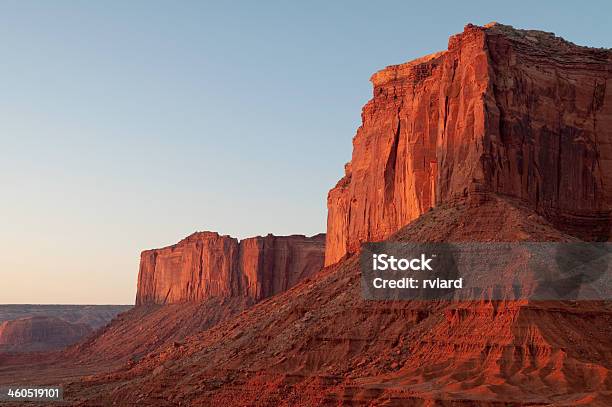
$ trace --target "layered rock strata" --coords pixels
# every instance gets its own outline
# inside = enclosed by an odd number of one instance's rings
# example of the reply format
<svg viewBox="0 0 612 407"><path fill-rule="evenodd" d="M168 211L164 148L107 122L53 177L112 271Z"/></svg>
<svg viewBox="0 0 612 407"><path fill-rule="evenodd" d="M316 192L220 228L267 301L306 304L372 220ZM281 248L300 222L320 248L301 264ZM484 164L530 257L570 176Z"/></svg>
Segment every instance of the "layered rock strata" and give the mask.
<svg viewBox="0 0 612 407"><path fill-rule="evenodd" d="M484 27L466 25L464 32L449 38L448 50L399 65L390 66L372 75L373 97L362 109L362 124L353 140L352 161L345 166L345 175L328 194L328 224L325 261L328 265L357 250L362 242L382 240L432 207L461 198L474 197L481 199L491 192L518 198L566 232L588 239L607 240L610 234L610 210L612 202L612 54L611 50L581 47L546 32L515 29L495 22Z"/></svg>
<svg viewBox="0 0 612 407"><path fill-rule="evenodd" d="M245 297L257 301L288 289L299 281L319 271L323 267L325 235L321 234L309 238L301 235L253 237L239 241L232 237L212 232L199 232L193 234L172 246L142 252L141 257L136 305L149 304L166 304L192 302L199 302L211 298Z"/></svg>

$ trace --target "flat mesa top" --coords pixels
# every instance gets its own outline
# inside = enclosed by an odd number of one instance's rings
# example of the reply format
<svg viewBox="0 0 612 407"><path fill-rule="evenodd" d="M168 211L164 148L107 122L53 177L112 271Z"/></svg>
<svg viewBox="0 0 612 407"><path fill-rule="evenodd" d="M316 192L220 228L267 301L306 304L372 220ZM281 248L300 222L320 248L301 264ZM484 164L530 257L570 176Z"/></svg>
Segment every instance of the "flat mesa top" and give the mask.
<svg viewBox="0 0 612 407"><path fill-rule="evenodd" d="M533 53L539 55L548 55L552 58L558 58L566 54L572 54L573 58L584 57L612 63L612 49L606 48L595 48L577 45L558 36L551 32L536 30L517 29L509 25L501 24L497 22L492 22L482 26L467 24L462 33L452 35L449 39L449 49L464 41L474 38L480 33L490 37L501 36L509 40L524 52ZM401 64L390 65L372 75L370 80L375 86L412 75L423 65L435 65L445 55L450 51L445 50L423 56Z"/></svg>

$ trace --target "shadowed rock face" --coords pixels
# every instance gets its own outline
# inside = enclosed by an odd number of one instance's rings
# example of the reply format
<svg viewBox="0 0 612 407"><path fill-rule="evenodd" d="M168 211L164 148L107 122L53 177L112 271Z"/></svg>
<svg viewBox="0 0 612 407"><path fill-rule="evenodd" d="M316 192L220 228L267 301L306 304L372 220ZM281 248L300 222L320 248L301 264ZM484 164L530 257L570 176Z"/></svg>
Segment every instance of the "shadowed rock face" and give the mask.
<svg viewBox="0 0 612 407"><path fill-rule="evenodd" d="M432 207L464 197L481 197L491 192L518 198L564 231L588 239L608 240L612 197L612 51L577 46L549 33L514 29L500 24L491 24L485 27L467 25L463 33L450 37L448 50L403 64L388 67L372 76L374 96L363 108L362 123L354 139L352 161L345 166L345 175L328 194L328 225L325 264L333 264L346 254L355 252L363 241L381 241Z"/></svg>
<svg viewBox="0 0 612 407"><path fill-rule="evenodd" d="M191 235L175 245L166 248L143 251L141 258L136 304L166 304L188 302L200 302L209 298L245 297L256 301L286 290L302 279L308 277L321 269L323 265L325 234L308 237L299 235L254 237L240 241L229 236L222 236L213 232L199 232Z"/></svg>

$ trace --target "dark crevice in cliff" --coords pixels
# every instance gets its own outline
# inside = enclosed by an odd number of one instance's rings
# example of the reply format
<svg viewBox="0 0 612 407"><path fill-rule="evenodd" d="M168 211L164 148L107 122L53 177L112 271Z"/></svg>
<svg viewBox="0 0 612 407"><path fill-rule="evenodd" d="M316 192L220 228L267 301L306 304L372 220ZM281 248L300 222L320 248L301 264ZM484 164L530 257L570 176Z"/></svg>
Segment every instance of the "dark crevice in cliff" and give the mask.
<svg viewBox="0 0 612 407"><path fill-rule="evenodd" d="M262 276L262 281L265 286L264 290L267 292L272 292L273 288L273 282L271 278L263 279L264 275L272 274L272 273L276 266L275 263L275 256L273 255L274 245L274 241L270 242L272 247L268 244L269 240L264 240L262 243L262 254L260 258L260 269L263 271ZM272 258L270 262L266 261L269 257ZM265 269L267 264L269 268L269 271Z"/></svg>
<svg viewBox="0 0 612 407"><path fill-rule="evenodd" d="M171 292L171 288L169 288L166 294L162 303L167 303L168 301L169 296Z"/></svg>
<svg viewBox="0 0 612 407"><path fill-rule="evenodd" d="M449 97L448 93L450 89L446 89L447 94L445 96L444 116L443 121L443 125L442 140L446 135L447 124L449 113L450 108L449 103ZM453 62L451 78L450 82L451 88L455 78L458 64L458 60L454 60Z"/></svg>
<svg viewBox="0 0 612 407"><path fill-rule="evenodd" d="M445 96L445 100L444 105L445 103L443 122L443 129L441 137L444 139L446 132L447 123L449 111L449 97L447 96Z"/></svg>
<svg viewBox="0 0 612 407"><path fill-rule="evenodd" d="M384 175L385 185L385 204L392 202L394 197L395 183L395 179L399 139L401 130L401 119L399 116L399 111L401 108L398 111L398 116L397 118L398 122L385 167Z"/></svg>
<svg viewBox="0 0 612 407"><path fill-rule="evenodd" d="M597 113L603 106L605 100L606 88L606 81L603 81L603 83L599 83L596 79L594 86L593 96L590 108L593 118L593 131L595 138L595 143L598 144L597 133Z"/></svg>
<svg viewBox="0 0 612 407"><path fill-rule="evenodd" d="M198 245L199 255L199 260L197 268L198 268L198 288L199 290L203 281L203 247L202 245Z"/></svg>
<svg viewBox="0 0 612 407"><path fill-rule="evenodd" d="M559 129L557 150L556 165L556 201L553 205L553 208L560 209L560 193L561 183L562 167L561 169L562 163L561 161L562 157L562 153L561 148L563 140L563 131L561 127L561 113L559 113Z"/></svg>

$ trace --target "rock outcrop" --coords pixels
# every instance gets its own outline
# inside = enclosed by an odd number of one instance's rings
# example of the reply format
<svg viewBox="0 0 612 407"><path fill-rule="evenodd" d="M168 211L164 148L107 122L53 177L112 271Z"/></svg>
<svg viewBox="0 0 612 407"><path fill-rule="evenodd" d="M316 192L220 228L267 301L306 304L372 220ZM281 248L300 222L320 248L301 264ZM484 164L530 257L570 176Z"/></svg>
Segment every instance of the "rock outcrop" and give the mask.
<svg viewBox="0 0 612 407"><path fill-rule="evenodd" d="M461 198L485 199L490 192L521 199L563 231L588 239L607 240L610 234L610 211L612 200L612 56L611 50L580 47L546 32L519 30L495 22L484 27L467 25L463 33L450 37L448 50L403 64L388 67L372 76L374 96L363 108L362 123L353 141L352 161L345 166L345 175L328 194L328 224L325 261L328 265L357 250L363 241L381 241L432 207Z"/></svg>
<svg viewBox="0 0 612 407"><path fill-rule="evenodd" d="M325 238L324 234L307 237L301 235L253 237L239 241L232 237L212 232L196 232L175 245L164 248L144 251L141 256L136 305L199 302L212 298L244 297L257 301L288 289L302 279L308 277L321 269L323 265Z"/></svg>

